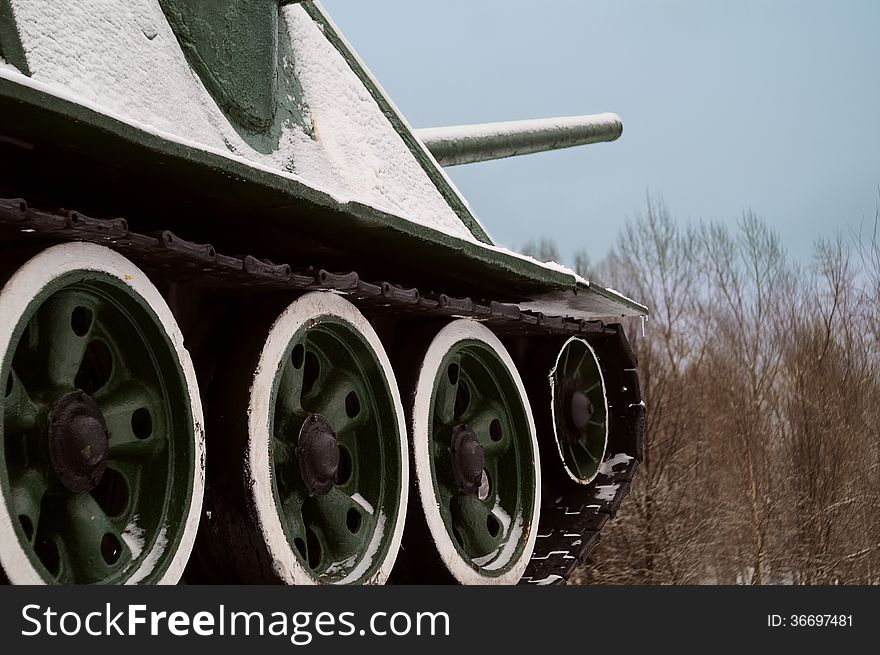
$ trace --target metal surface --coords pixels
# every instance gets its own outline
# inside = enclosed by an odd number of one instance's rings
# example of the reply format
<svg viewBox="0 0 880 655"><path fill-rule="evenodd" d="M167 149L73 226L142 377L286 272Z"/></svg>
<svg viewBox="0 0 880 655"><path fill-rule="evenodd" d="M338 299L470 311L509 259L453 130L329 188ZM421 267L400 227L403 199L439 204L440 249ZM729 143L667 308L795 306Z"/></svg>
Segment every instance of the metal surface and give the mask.
<svg viewBox="0 0 880 655"><path fill-rule="evenodd" d="M488 483L488 478L485 472L486 461L485 450L481 444L478 437L471 427L464 423L455 427L452 432L450 448L455 485L458 492L464 495L476 495L484 485L484 480ZM480 500L485 500L488 495L483 495Z"/></svg>
<svg viewBox="0 0 880 655"><path fill-rule="evenodd" d="M326 496L339 480L340 448L336 434L326 419L318 414L311 414L304 421L300 430L295 451L302 479L310 496ZM289 449L284 454L289 457Z"/></svg>
<svg viewBox="0 0 880 655"><path fill-rule="evenodd" d="M91 491L100 483L106 470L109 445L109 432L101 409L93 399L81 391L73 391L59 400L53 409L49 421L49 452L51 464L58 479L67 489L76 493Z"/></svg>
<svg viewBox="0 0 880 655"><path fill-rule="evenodd" d="M585 391L575 390L568 396L568 410L566 418L567 423L573 428L577 430L584 430L590 423L595 413L595 408Z"/></svg>
<svg viewBox="0 0 880 655"><path fill-rule="evenodd" d="M528 526L523 530L523 521L528 521L538 500L538 490L527 410L520 401L518 391L505 365L495 352L481 342L468 340L460 342L448 352L436 374L432 399L431 426L428 438L434 492L445 527L461 557L483 576L491 578L505 573L522 558ZM488 479L489 491L483 496L478 496L484 472Z"/></svg>
<svg viewBox="0 0 880 655"><path fill-rule="evenodd" d="M302 121L298 81L292 72L283 73L278 61L294 64L287 47L287 34L271 5L291 4L284 0L162 0L162 5L192 69L197 72L221 108L233 119L232 125L252 148L266 155L277 147L281 123L288 119L301 124L307 134L312 133L311 124ZM65 135L52 141L68 145L72 120L86 120L101 133L113 133L131 146L148 142L152 157L142 153L133 174L139 177L144 174L144 163L159 154L187 158L191 167L204 162L204 148L166 134L158 137L140 121L128 122L115 111L72 102L67 95L48 89L26 77L0 85L0 93L15 102L29 102L29 88L35 86L47 93L37 104L26 107L26 113L34 115L41 106L52 105L60 114L67 129ZM330 44L339 52L444 200L476 240L486 245L492 242L455 187L435 164L399 112L317 2L301 2L304 11L313 19ZM246 170L264 180L263 184L284 187L306 201L316 198L336 204L322 189L291 183L284 169L267 170L260 159L245 162L238 151L232 150L209 157L213 178L226 183ZM28 75L27 61L12 12L2 13L9 0L0 0L0 30L0 46L9 62ZM44 134L45 116L36 129L29 129L24 142ZM403 216L395 216L391 222L420 227ZM238 159L238 173L229 174L229 158ZM95 145L87 141L82 146L83 152L95 152ZM7 117L3 130L14 126L18 121ZM122 158L109 158L118 163Z"/></svg>
<svg viewBox="0 0 880 655"><path fill-rule="evenodd" d="M609 435L605 458L596 477L586 486L571 482L557 486L552 494L545 493L535 551L520 584L564 584L579 565L584 563L597 543L606 524L616 513L627 494L639 464L644 456L645 406L641 399L636 368L637 364L621 326L615 325L610 335L600 339L591 339L605 376L609 409Z"/></svg>
<svg viewBox="0 0 880 655"><path fill-rule="evenodd" d="M367 579L390 545L391 532L384 523L392 517L403 480L399 474L398 436L390 390L381 368L362 336L346 322L328 316L294 336L275 381L273 433L274 471L276 502L287 538L317 581L333 582L345 579L355 570L359 579Z"/></svg>
<svg viewBox="0 0 880 655"><path fill-rule="evenodd" d="M2 134L24 145L0 158L0 178L13 188L27 188L39 179L39 194L54 188L63 189L63 197L53 201L60 206L100 206L106 214L126 215L135 224L157 229L159 217L175 211L174 229L199 234L209 230L213 238L247 237L245 246L237 238L226 247L244 247L264 252L321 252L362 268L383 261L393 261L421 280L433 276L438 284L468 288L467 293L488 293L504 302L539 302L542 311L569 313L585 318L647 314L646 307L596 284L501 249L451 235L357 202L344 202L297 179L256 168L245 162L161 136L51 94L43 86L26 84L29 78L9 79L0 68L0 114L6 117ZM197 211L179 212L181 206L191 207L193 190L198 189ZM365 240L371 244L369 261L362 255ZM163 194L144 194L144 188L163 188ZM447 265L451 257L457 262L455 268ZM139 197L139 202L132 206L131 197Z"/></svg>
<svg viewBox="0 0 880 655"><path fill-rule="evenodd" d="M551 341L551 335L585 337L612 352L602 365L619 368L621 333L596 319L646 314L646 308L557 266L548 266L495 246L440 167L616 139L623 127L614 115L425 130L416 135L317 3L282 12L281 7L299 0L162 0L148 12L119 2L116 13L90 3L15 25L25 15L0 0L0 196L25 194L50 212L32 210L21 200L0 200L0 248L11 258L54 241L85 240L115 248L148 270L186 323L187 348L198 350L209 382L229 359L226 388L237 399L270 397L268 411L249 455L236 452L223 465L208 465L227 526L227 570L258 550L242 577L291 581L301 559L307 571L295 581L385 581L394 558L373 567L372 579L357 558L383 547L370 535L379 533L384 496L396 478L385 470L382 391L392 390L400 450L403 447L403 411L395 382L382 387L370 354L380 353L386 381L396 377L375 331L403 331L413 325L430 330L461 316L490 325L496 343L498 334L522 345ZM26 509L10 517L36 565L49 570L46 580L102 582L126 579L132 562L159 552L146 542L179 539L172 521L166 533L166 515L184 505L174 496L186 445L174 440L187 409L178 404L174 363L162 354L148 310L124 299L124 288L107 290L87 275L67 298L75 308L50 300L36 328L15 336L37 352L36 366L3 361L7 393L0 433L1 490ZM526 503L529 474L538 482L537 453L530 468L520 448L500 448L520 431L505 392L487 404L485 396L455 394L449 453L441 453L444 484L457 495L449 517L478 567L506 529L498 516L513 516ZM373 351L358 348L358 334L310 320L291 342L286 362L256 368L239 365L237 350L256 347L245 330L222 353L212 351L232 328L214 326L207 315L232 302L242 313L228 322L247 321L253 301L260 325L277 299L307 305L301 296L310 291L332 291L354 302L361 337L367 334ZM292 162L285 132L311 146L327 148L349 126L373 144L386 135L396 154L339 167L339 179L360 184L361 162L394 160L407 170L374 195L334 191L309 155ZM597 404L570 374L562 384L566 426L582 432L594 419ZM505 376L470 351L457 388L499 389ZM344 112L343 123L323 123L318 98L330 97L343 104L348 89L373 112L368 126L359 125L355 110ZM174 92L181 102L155 101L148 84L125 87L131 72L153 70L165 90L181 75L191 92ZM180 329L157 290L146 305L164 307L161 322L181 361L187 362L185 383L196 389ZM37 372L43 362L74 368L64 354L86 348L72 377L67 369L44 385ZM223 433L223 402L211 420L238 450L252 432L237 424ZM204 470L200 410L191 412L196 471ZM419 183L439 210L427 211L428 202L396 203L395 189L406 199ZM596 488L565 490L548 502L572 506ZM7 459L12 466L42 462L41 470L5 479ZM257 371L258 391L240 390L239 370ZM406 495L402 490L394 509L396 555ZM35 420L43 438L35 448L19 429ZM83 56L95 55L84 87L76 69ZM347 78L341 92L321 93L339 72ZM167 226L191 238L208 235L217 247L178 238ZM508 353L499 341L522 398L526 392ZM518 579L527 555L498 582ZM530 552L538 520L537 503L528 526ZM286 552L284 566L264 555L275 547ZM298 25L317 40L301 48ZM66 207L125 219L94 219ZM318 73L312 108L308 74ZM176 119L160 121L169 106L177 109ZM204 514L205 535L218 527ZM261 475L246 480L255 461ZM195 503L186 523L195 528ZM42 56L58 45L62 55Z"/></svg>
<svg viewBox="0 0 880 655"><path fill-rule="evenodd" d="M553 428L559 452L568 473L577 481L588 482L594 477L605 454L608 416L605 385L598 361L589 345L583 341L574 339L567 342L560 353L549 382L553 387Z"/></svg>
<svg viewBox="0 0 880 655"><path fill-rule="evenodd" d="M274 263L248 255L237 257L217 252L211 244L199 244L182 239L166 229L149 235L129 230L127 221L119 218L107 219L89 217L74 211L62 212L46 212L30 208L23 199L0 199L0 231L5 230L6 236L23 242L80 240L109 245L138 261L143 268L165 275L173 268L175 278L203 288L235 286L302 293L317 290L332 290L368 304L389 305L401 311L441 317L464 316L484 321L498 331L531 334L589 335L606 330L600 321L589 321L566 316L551 316L521 308L514 304L485 299L462 298L440 293L423 293L388 282L367 282L354 273L336 274L323 269L309 268L295 270L288 264Z"/></svg>
<svg viewBox="0 0 880 655"><path fill-rule="evenodd" d="M345 58L368 92L407 146L448 204L476 239L483 243L491 243L491 239L471 210L467 202L440 169L433 163L408 123L334 23L316 2L307 2L302 5L320 27L329 41Z"/></svg>
<svg viewBox="0 0 880 655"><path fill-rule="evenodd" d="M276 107L279 53L278 38L278 6L286 4L293 4L302 0L159 0L161 5L193 69L198 72L206 86L215 98L241 125L254 130L267 129L274 118Z"/></svg>
<svg viewBox="0 0 880 655"><path fill-rule="evenodd" d="M26 57L16 25L11 5L9 0L0 0L0 56L8 63L14 66L24 73L30 75Z"/></svg>
<svg viewBox="0 0 880 655"><path fill-rule="evenodd" d="M151 236L130 231L124 219L96 219L74 212L52 213L32 209L22 199L0 199L0 242L11 239L41 242L83 240L111 245L157 275L200 287L248 289L255 293L274 292L303 293L322 289L344 294L363 309L404 318L447 318L466 315L490 325L495 332L517 339L543 335L580 336L595 344L606 378L610 410L608 458L621 453L633 458L599 475L589 486L574 485L551 498L545 496L534 554L522 582L536 584L564 583L598 541L601 529L617 509L641 460L645 409L640 399L635 359L620 326L524 311L514 304L422 293L387 283L372 283L361 279L356 273L335 274L321 269L292 271L290 265L273 263L250 256L234 257L217 252L213 247L183 240L166 231Z"/></svg>
<svg viewBox="0 0 880 655"><path fill-rule="evenodd" d="M74 204L92 211L140 216L146 224L195 200L201 211L177 213L174 228L197 235L205 225L223 224L218 233L225 239L243 231L250 239L247 249L280 252L334 252L338 261L357 252L365 239L371 243L376 262L385 256L420 273L407 283L426 284L425 275L434 275L433 284L455 280L460 294L480 291L510 302L536 302L541 311L572 314L585 318L645 314L643 306L559 269L495 248L464 202L347 43L316 3L305 3L295 13L310 16L368 94L471 235L446 226L435 230L418 217L376 208L397 205L375 202L360 195L361 203L344 201L352 195L326 192L328 187L277 162L268 167L262 155L279 152L279 126L296 124L316 139L300 101L296 69L288 55L290 35L278 17L279 0L162 1L162 6L191 64L226 112L252 114L231 122L254 151L190 138L154 128L162 122L127 117L124 109L104 107L103 98L83 98L60 83L51 86L9 68L0 70L0 112L5 118L0 144L21 151L0 158L0 179L16 193L58 191L48 204ZM14 17L9 15L0 47L12 53L17 33ZM541 122L542 148L559 146L567 138L546 140L552 130ZM454 256L459 264L439 275L437 264ZM175 47L167 50L186 69L187 63ZM555 127L567 134L575 127L562 120ZM143 194L144 188L163 188L163 194ZM100 38L92 44L96 54L104 52ZM136 38L155 36L152 27ZM161 40L150 47L166 48ZM34 36L52 42L51 35ZM134 194L142 201L129 203ZM262 230L248 229L258 223Z"/></svg>
<svg viewBox="0 0 880 655"><path fill-rule="evenodd" d="M619 117L611 112L594 115L433 128L420 129L415 132L441 166L452 166L486 161L615 140L621 136L623 127Z"/></svg>
<svg viewBox="0 0 880 655"><path fill-rule="evenodd" d="M63 275L32 299L27 313L19 318L15 339L1 371L8 390L3 404L0 479L6 498L13 498L18 523L16 535L33 565L49 583L123 583L139 568L161 540L160 561L146 577L156 581L164 572L162 563L174 554L188 510L192 482L187 475L194 457L191 413L182 370L150 307L122 281L97 271L80 270Z"/></svg>

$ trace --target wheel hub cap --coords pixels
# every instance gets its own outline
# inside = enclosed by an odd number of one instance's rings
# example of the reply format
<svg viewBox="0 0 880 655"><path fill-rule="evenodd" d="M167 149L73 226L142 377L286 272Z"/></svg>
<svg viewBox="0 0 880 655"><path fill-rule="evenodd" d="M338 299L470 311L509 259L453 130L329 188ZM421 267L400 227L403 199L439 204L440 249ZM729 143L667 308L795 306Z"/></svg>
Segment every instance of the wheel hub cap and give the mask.
<svg viewBox="0 0 880 655"><path fill-rule="evenodd" d="M468 495L475 495L480 491L485 465L485 452L473 430L467 425L459 425L453 430L451 450L452 454L453 470L456 485L460 493Z"/></svg>
<svg viewBox="0 0 880 655"><path fill-rule="evenodd" d="M302 477L309 491L312 496L325 496L331 491L338 480L340 453L336 435L327 419L318 414L311 414L302 426L296 451Z"/></svg>
<svg viewBox="0 0 880 655"><path fill-rule="evenodd" d="M569 419L573 427L577 430L584 430L588 425L592 418L594 412L594 408L592 403L586 394L580 391L573 391L570 396L568 404L569 408Z"/></svg>
<svg viewBox="0 0 880 655"><path fill-rule="evenodd" d="M100 483L106 469L109 444L109 435L104 417L97 403L88 395L80 391L76 391L64 396L56 405L51 414L49 430L49 450L52 466L61 483L68 489L76 493L91 491Z"/></svg>

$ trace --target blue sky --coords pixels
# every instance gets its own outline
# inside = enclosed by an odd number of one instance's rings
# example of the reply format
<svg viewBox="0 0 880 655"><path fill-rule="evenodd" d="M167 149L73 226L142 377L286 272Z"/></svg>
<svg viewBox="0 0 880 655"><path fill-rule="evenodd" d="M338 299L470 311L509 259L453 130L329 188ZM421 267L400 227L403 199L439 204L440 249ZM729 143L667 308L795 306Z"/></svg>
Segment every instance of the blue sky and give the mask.
<svg viewBox="0 0 880 655"><path fill-rule="evenodd" d="M873 222L880 195L880 3L875 0L564 0L542 3L519 0L445 0L438 2L403 0L324 0L323 4L408 119L416 127L614 111L623 118L624 134L618 142L447 169L495 240L514 248L541 235L555 238L565 259L582 246L597 260L612 244L620 224L644 208L646 192L661 197L680 221L703 218L733 223L749 208L777 229L792 256L807 259L815 237Z"/></svg>

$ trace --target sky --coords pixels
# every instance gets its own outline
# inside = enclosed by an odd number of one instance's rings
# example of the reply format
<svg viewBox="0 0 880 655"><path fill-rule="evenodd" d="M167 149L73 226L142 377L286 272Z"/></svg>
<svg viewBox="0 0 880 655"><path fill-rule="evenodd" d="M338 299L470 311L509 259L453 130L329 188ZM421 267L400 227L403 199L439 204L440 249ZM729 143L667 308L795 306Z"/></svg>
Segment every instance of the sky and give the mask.
<svg viewBox="0 0 880 655"><path fill-rule="evenodd" d="M643 212L648 194L661 199L680 222L708 219L734 224L749 209L776 228L791 256L808 261L815 238L872 227L880 196L880 3L875 0L567 0L540 3L522 0L323 0L325 8L414 128L614 111L623 119L624 135L616 142L446 169L494 240L517 249L530 239L548 236L557 242L564 260L583 247L597 261L613 243L621 224Z"/></svg>

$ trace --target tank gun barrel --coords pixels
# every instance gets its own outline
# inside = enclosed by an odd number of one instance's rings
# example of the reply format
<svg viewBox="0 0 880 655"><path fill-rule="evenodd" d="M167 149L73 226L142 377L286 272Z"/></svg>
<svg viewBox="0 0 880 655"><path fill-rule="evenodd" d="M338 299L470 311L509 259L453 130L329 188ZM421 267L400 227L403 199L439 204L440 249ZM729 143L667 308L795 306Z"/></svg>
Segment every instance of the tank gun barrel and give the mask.
<svg viewBox="0 0 880 655"><path fill-rule="evenodd" d="M593 115L518 121L419 129L415 132L441 166L451 166L484 161L615 140L622 134L623 126L619 116L613 113L603 113Z"/></svg>

